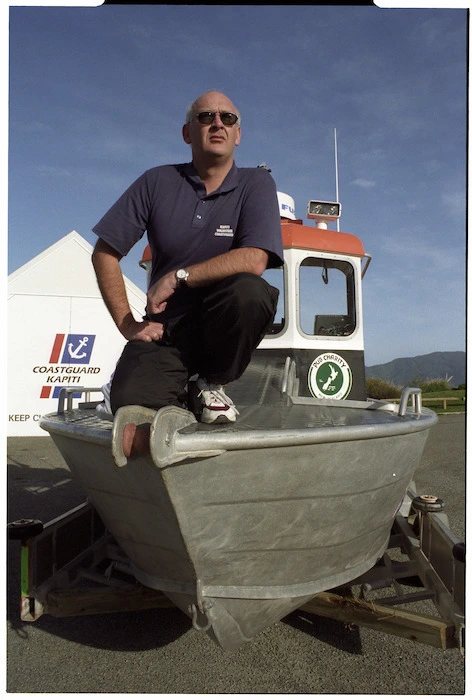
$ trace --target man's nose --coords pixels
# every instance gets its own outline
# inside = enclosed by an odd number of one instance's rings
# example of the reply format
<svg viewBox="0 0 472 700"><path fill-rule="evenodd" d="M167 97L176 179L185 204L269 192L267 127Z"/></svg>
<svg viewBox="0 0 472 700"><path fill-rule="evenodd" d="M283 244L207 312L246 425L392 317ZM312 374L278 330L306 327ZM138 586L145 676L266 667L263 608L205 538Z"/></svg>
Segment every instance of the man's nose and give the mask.
<svg viewBox="0 0 472 700"><path fill-rule="evenodd" d="M220 128L224 126L223 121L222 123L220 115L219 113L215 113L215 115L213 121L211 125L213 127Z"/></svg>

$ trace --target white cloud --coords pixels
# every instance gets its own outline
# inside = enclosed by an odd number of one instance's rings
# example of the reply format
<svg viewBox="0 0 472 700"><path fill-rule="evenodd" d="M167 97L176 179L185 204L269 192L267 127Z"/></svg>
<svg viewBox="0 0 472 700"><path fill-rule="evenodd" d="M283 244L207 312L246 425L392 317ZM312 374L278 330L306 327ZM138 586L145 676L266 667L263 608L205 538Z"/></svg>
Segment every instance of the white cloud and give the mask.
<svg viewBox="0 0 472 700"><path fill-rule="evenodd" d="M422 43L428 48L432 48L436 52L443 51L456 46L458 42L463 40L465 25L456 26L449 18L449 25L447 15L442 14L431 17L415 25L414 32L410 32L409 41L416 46Z"/></svg>
<svg viewBox="0 0 472 700"><path fill-rule="evenodd" d="M35 121L27 122L16 121L12 119L10 123L11 128L20 134L29 135L54 134L54 129L49 125L39 121Z"/></svg>
<svg viewBox="0 0 472 700"><path fill-rule="evenodd" d="M59 178L67 177L71 177L72 175L70 171L62 167L45 165L39 165L36 169L39 174L43 176L54 177L61 177Z"/></svg>
<svg viewBox="0 0 472 700"><path fill-rule="evenodd" d="M448 270L456 270L459 275L464 269L465 241L463 250L459 247L450 248L430 244L419 235L412 240L407 240L404 235L399 234L384 240L383 250L386 254L397 257L402 259L403 269L403 274L410 274L412 267L418 274L418 270L426 270L438 272ZM409 238L415 235L414 231L409 232ZM430 284L429 277L426 284Z"/></svg>
<svg viewBox="0 0 472 700"><path fill-rule="evenodd" d="M129 24L129 29L132 36L140 41L148 41L152 39L153 35L153 31L147 26L140 24L134 23Z"/></svg>
<svg viewBox="0 0 472 700"><path fill-rule="evenodd" d="M353 181L352 182L351 184L358 186L364 189L369 189L374 188L376 184L375 181L369 180L362 178L358 178Z"/></svg>
<svg viewBox="0 0 472 700"><path fill-rule="evenodd" d="M445 192L441 195L441 200L444 205L448 211L452 215L458 215L464 216L465 214L466 198L464 192L460 190Z"/></svg>

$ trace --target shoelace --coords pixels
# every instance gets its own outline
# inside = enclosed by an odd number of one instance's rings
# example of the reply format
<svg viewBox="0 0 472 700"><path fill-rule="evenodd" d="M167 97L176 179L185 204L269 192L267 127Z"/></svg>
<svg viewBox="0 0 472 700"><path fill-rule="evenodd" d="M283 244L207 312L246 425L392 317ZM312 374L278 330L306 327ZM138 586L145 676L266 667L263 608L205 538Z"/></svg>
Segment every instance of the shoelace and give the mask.
<svg viewBox="0 0 472 700"><path fill-rule="evenodd" d="M226 409L233 408L237 415L239 415L239 412L232 401L225 393L222 389L216 389L206 388L208 389L203 389L199 392L198 397L202 396L205 392L211 395L211 401L213 404L213 400L218 401L223 403Z"/></svg>

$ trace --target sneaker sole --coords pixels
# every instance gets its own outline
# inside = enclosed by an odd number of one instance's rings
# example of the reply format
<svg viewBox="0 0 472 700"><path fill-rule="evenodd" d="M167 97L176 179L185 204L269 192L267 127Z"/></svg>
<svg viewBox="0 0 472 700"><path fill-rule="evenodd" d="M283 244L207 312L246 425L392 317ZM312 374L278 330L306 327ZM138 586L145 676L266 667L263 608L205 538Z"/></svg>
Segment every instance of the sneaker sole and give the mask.
<svg viewBox="0 0 472 700"><path fill-rule="evenodd" d="M202 414L200 420L201 422L207 424L224 424L231 423L235 422L235 418L232 420L225 415L221 414L215 418L210 419L212 420L205 419Z"/></svg>

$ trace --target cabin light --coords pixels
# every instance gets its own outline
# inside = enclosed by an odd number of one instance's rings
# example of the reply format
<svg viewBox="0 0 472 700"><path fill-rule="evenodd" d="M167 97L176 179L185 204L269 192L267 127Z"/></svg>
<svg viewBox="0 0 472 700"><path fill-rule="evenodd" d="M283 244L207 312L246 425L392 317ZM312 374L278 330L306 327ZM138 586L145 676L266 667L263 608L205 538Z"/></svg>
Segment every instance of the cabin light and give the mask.
<svg viewBox="0 0 472 700"><path fill-rule="evenodd" d="M314 200L310 200L307 209L307 218L314 219L318 222L323 222L334 221L340 218L341 214L341 204L338 202L334 202Z"/></svg>

